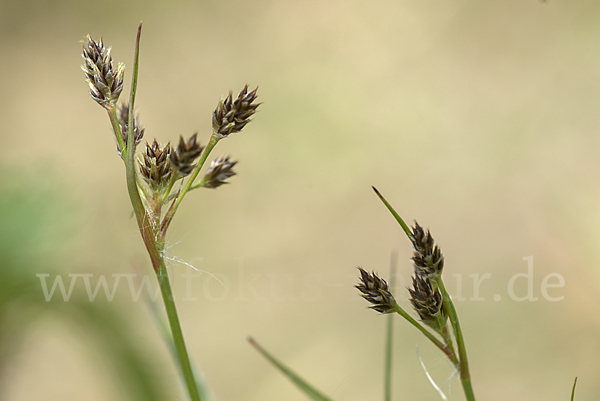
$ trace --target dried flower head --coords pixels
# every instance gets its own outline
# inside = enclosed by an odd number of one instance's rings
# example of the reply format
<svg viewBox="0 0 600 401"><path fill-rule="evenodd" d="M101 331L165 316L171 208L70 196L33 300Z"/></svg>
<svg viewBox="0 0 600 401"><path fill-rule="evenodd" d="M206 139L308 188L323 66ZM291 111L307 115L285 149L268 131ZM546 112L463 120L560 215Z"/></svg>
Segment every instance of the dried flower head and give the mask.
<svg viewBox="0 0 600 401"><path fill-rule="evenodd" d="M233 92L229 93L228 97L220 100L218 105L213 114L213 119L212 123L214 133L218 135L222 138L228 136L229 134L239 132L251 121L250 118L256 111L260 103L254 103L257 97L257 88L249 93L247 84L239 94L233 101Z"/></svg>
<svg viewBox="0 0 600 401"><path fill-rule="evenodd" d="M161 193L168 185L172 174L172 170L169 161L170 147L169 143L162 147L155 139L151 146L146 142L146 152L143 156L143 161L139 159L139 163L141 175L155 193Z"/></svg>
<svg viewBox="0 0 600 401"><path fill-rule="evenodd" d="M370 273L359 267L360 275L361 273L360 282L355 287L362 293L362 297L372 304L371 308L381 313L390 313L394 312L397 305L394 297L390 291L387 282L375 273Z"/></svg>
<svg viewBox="0 0 600 401"><path fill-rule="evenodd" d="M447 318L443 306L443 298L439 289L434 287L429 277L426 275L416 272L413 278L413 288L409 290L411 303L423 322L437 330L441 329L438 317L441 316L441 322L445 322Z"/></svg>
<svg viewBox="0 0 600 401"><path fill-rule="evenodd" d="M426 232L416 221L412 231L411 238L415 252L412 260L414 261L415 271L431 277L439 276L442 272L444 264L444 258L438 246L434 244L434 241L429 231Z"/></svg>
<svg viewBox="0 0 600 401"><path fill-rule="evenodd" d="M226 156L222 155L213 160L209 169L206 173L204 177L202 187L214 189L222 185L227 183L226 180L237 173L232 168L239 162L235 161L230 161L229 156L225 157Z"/></svg>
<svg viewBox="0 0 600 401"><path fill-rule="evenodd" d="M123 89L124 71L125 65L119 62L114 70L113 65L110 48L105 48L102 39L98 42L94 41L89 34L86 41L82 41L83 49L82 56L85 62L81 67L86 76L86 81L89 86L89 93L94 100L105 108L110 109L115 105L117 100Z"/></svg>
<svg viewBox="0 0 600 401"><path fill-rule="evenodd" d="M170 157L170 162L174 170L179 176L184 177L191 173L194 168L196 167L195 162L202 152L204 148L197 142L197 132L191 136L186 143L181 135L177 148L171 150Z"/></svg>
<svg viewBox="0 0 600 401"><path fill-rule="evenodd" d="M123 140L127 146L127 135L128 123L129 105L122 103L116 107L117 116ZM139 120L139 114L136 109L133 118L133 131L135 143L136 147L140 143L143 138L145 132L145 128L140 125ZM117 151L122 158L122 152L117 141Z"/></svg>

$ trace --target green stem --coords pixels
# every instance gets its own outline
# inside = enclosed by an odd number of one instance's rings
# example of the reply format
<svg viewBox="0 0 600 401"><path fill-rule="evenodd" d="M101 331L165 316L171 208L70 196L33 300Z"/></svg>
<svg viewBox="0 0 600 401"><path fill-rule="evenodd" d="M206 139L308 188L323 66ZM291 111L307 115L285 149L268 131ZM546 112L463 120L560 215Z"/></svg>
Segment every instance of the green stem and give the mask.
<svg viewBox="0 0 600 401"><path fill-rule="evenodd" d="M140 23L137 34L135 50L133 76L129 106L129 118L127 134L127 143L131 145L126 147L126 156L125 160L127 185L130 199L142 237L156 272L158 270L162 262L161 258L156 247L154 234L147 214L140 196L137 184L137 178L135 164L135 143L133 129L133 115L139 63L139 45L140 41L142 24Z"/></svg>
<svg viewBox="0 0 600 401"><path fill-rule="evenodd" d="M169 195L170 194L175 183L178 180L179 176L174 172L173 172L168 186L163 195L161 199L161 204L165 203Z"/></svg>
<svg viewBox="0 0 600 401"><path fill-rule="evenodd" d="M475 397L472 388L467 356L466 349L462 332L456 310L440 276L434 279L442 295L444 305L453 329L457 344L459 359L460 376L464 392L467 400L470 401L475 401Z"/></svg>
<svg viewBox="0 0 600 401"><path fill-rule="evenodd" d="M391 387L392 379L391 381L392 369L392 359L393 345L392 341L393 335L393 315L390 314L387 319L386 347L385 354L385 367L384 390L384 401L391 401Z"/></svg>
<svg viewBox="0 0 600 401"><path fill-rule="evenodd" d="M395 312L399 314L420 331L435 345L458 367L459 362L454 352L453 352L447 347L427 329L419 323L398 305L396 304L395 309L394 307Z"/></svg>
<svg viewBox="0 0 600 401"><path fill-rule="evenodd" d="M129 145L126 149L128 155L125 159L128 191L140 231L150 257L159 282L180 364L189 392L192 401L200 401L199 395L184 341L180 325L162 252L163 246L159 243L161 253L158 249L154 232L140 196L137 184L137 176L135 166L135 143L133 131L133 115L139 64L139 46L142 26L140 22L137 34L135 50L133 76L129 106L127 141Z"/></svg>
<svg viewBox="0 0 600 401"><path fill-rule="evenodd" d="M172 334L175 347L184 378L192 401L201 401L185 343L174 300L166 266L163 259L160 266L160 270L156 271L168 319Z"/></svg>
<svg viewBox="0 0 600 401"><path fill-rule="evenodd" d="M393 349L393 322L394 316L390 313L387 318L385 354L384 381L384 401L391 401L392 397L392 383ZM393 291L395 287L395 279L397 263L397 253L393 252L391 256L390 265L390 273L389 288Z"/></svg>
<svg viewBox="0 0 600 401"><path fill-rule="evenodd" d="M447 348L451 350L454 355L456 355L454 348L453 341L447 325L445 321L442 327L441 332L441 333Z"/></svg>

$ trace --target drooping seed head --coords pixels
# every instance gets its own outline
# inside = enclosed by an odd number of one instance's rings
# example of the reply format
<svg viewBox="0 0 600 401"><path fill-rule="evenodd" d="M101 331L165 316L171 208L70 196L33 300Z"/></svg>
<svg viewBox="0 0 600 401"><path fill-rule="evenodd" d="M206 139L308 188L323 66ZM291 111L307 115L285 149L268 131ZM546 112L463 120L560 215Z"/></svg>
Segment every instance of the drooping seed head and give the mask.
<svg viewBox="0 0 600 401"><path fill-rule="evenodd" d="M123 140L127 146L127 135L128 123L129 105L122 103L116 107L117 116ZM143 138L145 132L145 128L140 125L139 118L139 114L136 109L134 112L133 121L134 138L136 147L140 143ZM118 154L122 157L122 152L117 141L117 150Z"/></svg>
<svg viewBox="0 0 600 401"><path fill-rule="evenodd" d="M172 173L172 169L169 162L170 145L169 143L162 147L155 139L151 146L146 142L146 151L143 156L143 160L139 160L140 171L143 178L149 185L153 192L160 193L168 186Z"/></svg>
<svg viewBox="0 0 600 401"><path fill-rule="evenodd" d="M381 278L374 272L370 273L359 267L360 275L361 275L359 283L355 286L361 293L363 298L371 304L370 308L384 314L394 312L397 305L394 297L390 291L387 282Z"/></svg>
<svg viewBox="0 0 600 401"><path fill-rule="evenodd" d="M115 70L109 48L105 48L102 39L98 42L94 41L89 34L82 43L83 47L82 56L85 62L81 67L85 74L87 82L89 86L89 92L92 98L102 106L108 109L114 106L122 91L124 78L124 63L118 63Z"/></svg>
<svg viewBox="0 0 600 401"><path fill-rule="evenodd" d="M204 148L197 141L197 132L191 136L186 143L181 135L177 148L171 150L170 157L170 163L176 173L177 174L182 177L186 176L191 173L196 166L195 162L202 152Z"/></svg>
<svg viewBox="0 0 600 401"><path fill-rule="evenodd" d="M220 100L218 105L213 114L212 124L214 133L220 137L223 138L229 135L240 131L251 121L250 118L256 111L260 103L254 103L257 97L257 88L249 93L247 84L234 101L233 96L233 92L230 92L228 96Z"/></svg>
<svg viewBox="0 0 600 401"><path fill-rule="evenodd" d="M438 246L434 242L429 230L425 231L416 221L412 231L411 240L413 244L414 252L413 258L415 270L430 277L435 277L441 275L444 264L444 258L442 253Z"/></svg>
<svg viewBox="0 0 600 401"><path fill-rule="evenodd" d="M222 185L227 183L226 180L237 173L232 168L239 162L235 161L230 161L229 156L225 157L226 156L222 155L213 160L209 169L206 173L203 182L203 187L207 188L214 189Z"/></svg>
<svg viewBox="0 0 600 401"><path fill-rule="evenodd" d="M437 330L441 329L440 323L445 323L447 318L443 306L443 298L439 289L435 287L428 276L419 272L415 272L415 276L413 276L413 288L409 290L411 303L421 319L424 323Z"/></svg>

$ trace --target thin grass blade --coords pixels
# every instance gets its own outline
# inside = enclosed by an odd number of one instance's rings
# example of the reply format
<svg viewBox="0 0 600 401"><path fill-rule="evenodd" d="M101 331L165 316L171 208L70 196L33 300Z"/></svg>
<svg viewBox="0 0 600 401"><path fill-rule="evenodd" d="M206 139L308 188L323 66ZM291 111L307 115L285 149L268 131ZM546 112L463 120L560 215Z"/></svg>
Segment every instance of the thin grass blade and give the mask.
<svg viewBox="0 0 600 401"><path fill-rule="evenodd" d="M407 225L404 221L387 201L375 187L372 187L375 192L384 204L392 214L396 220L400 225L410 240L411 240L411 231Z"/></svg>
<svg viewBox="0 0 600 401"><path fill-rule="evenodd" d="M575 390L577 382L577 376L574 381L573 388L572 387L571 401L574 401Z"/></svg>
<svg viewBox="0 0 600 401"><path fill-rule="evenodd" d="M387 319L386 335L385 358L384 383L384 401L391 401L392 364L393 344L393 314L388 314ZM395 284L395 276L397 264L397 253L393 252L391 257L390 276L389 280L390 284L389 288L393 291Z"/></svg>
<svg viewBox="0 0 600 401"><path fill-rule="evenodd" d="M256 342L253 338L249 338L248 341L267 359L286 376L303 392L311 399L315 401L333 401L321 393L313 387L291 370L276 359Z"/></svg>

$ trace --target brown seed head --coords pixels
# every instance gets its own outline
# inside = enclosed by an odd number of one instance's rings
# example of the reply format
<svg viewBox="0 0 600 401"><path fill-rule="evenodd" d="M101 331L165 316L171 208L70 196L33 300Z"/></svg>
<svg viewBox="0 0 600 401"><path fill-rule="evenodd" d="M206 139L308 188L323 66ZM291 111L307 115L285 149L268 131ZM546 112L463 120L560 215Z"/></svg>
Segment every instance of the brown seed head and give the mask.
<svg viewBox="0 0 600 401"><path fill-rule="evenodd" d="M441 329L438 317L441 316L441 321L445 322L447 317L443 308L443 298L439 289L434 287L429 277L426 275L416 272L413 278L413 288L409 290L411 303L423 322L436 329L437 330Z"/></svg>
<svg viewBox="0 0 600 401"><path fill-rule="evenodd" d="M434 244L434 241L429 231L425 232L423 228L416 222L413 228L411 238L414 249L414 255L412 259L414 261L415 271L431 277L439 276L442 272L444 264L444 258L441 251L438 246Z"/></svg>
<svg viewBox="0 0 600 401"><path fill-rule="evenodd" d="M372 304L371 308L381 313L393 313L397 304L394 297L390 291L387 282L375 273L369 273L361 268L359 267L360 275L361 273L360 282L355 287L362 293L362 297Z"/></svg>
<svg viewBox="0 0 600 401"><path fill-rule="evenodd" d="M117 106L117 116L123 140L127 146L127 137L128 121L129 105L122 103ZM145 128L140 125L139 120L139 114L136 109L134 112L133 121L134 138L136 147L140 143L143 138L145 132ZM117 151L122 157L121 151L117 141Z"/></svg>
<svg viewBox="0 0 600 401"><path fill-rule="evenodd" d="M237 173L232 169L237 163L237 161L230 161L230 158L222 155L212 161L210 168L206 173L203 182L204 180L202 187L214 189L226 183L225 181Z"/></svg>
<svg viewBox="0 0 600 401"><path fill-rule="evenodd" d="M113 66L110 48L105 48L102 39L98 42L94 41L88 34L86 40L82 42L83 48L82 56L84 60L84 64L81 67L85 74L87 82L89 86L89 93L94 100L105 108L109 109L115 105L117 100L123 89L124 71L125 67L123 63L118 63L116 70Z"/></svg>
<svg viewBox="0 0 600 401"><path fill-rule="evenodd" d="M204 148L197 142L197 132L191 136L186 143L181 135L180 138L179 143L176 149L172 149L170 155L170 162L174 170L179 176L184 177L191 173L196 166L195 162L202 152Z"/></svg>
<svg viewBox="0 0 600 401"><path fill-rule="evenodd" d="M257 97L257 88L249 93L247 84L234 101L232 92L225 98L220 100L218 105L213 114L213 119L212 123L214 133L223 138L229 135L240 131L251 121L250 118L256 111L260 103L254 103Z"/></svg>
<svg viewBox="0 0 600 401"><path fill-rule="evenodd" d="M172 170L169 161L170 145L169 143L162 147L155 139L151 145L147 144L146 152L143 157L143 161L139 160L140 171L143 178L154 192L159 193L163 191L168 185L172 174Z"/></svg>

